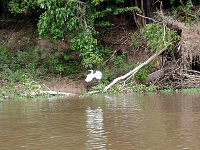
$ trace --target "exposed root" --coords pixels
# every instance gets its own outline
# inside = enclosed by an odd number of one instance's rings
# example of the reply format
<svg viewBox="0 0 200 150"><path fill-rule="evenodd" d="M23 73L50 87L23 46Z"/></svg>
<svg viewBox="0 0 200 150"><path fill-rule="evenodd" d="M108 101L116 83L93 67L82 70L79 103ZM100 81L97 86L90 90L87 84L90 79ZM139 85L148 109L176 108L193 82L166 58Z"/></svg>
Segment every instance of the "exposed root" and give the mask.
<svg viewBox="0 0 200 150"><path fill-rule="evenodd" d="M177 53L179 57L173 58L172 63L168 62L164 65L164 75L157 78L152 84L156 85L160 87L170 87L175 89L180 88L196 87L200 87L200 33L199 29L200 29L199 19L193 29L186 26L183 22L180 22L176 20L174 20L170 17L164 15L164 19L167 23L168 27L181 31L181 35L180 33L181 39L179 45L175 53Z"/></svg>
<svg viewBox="0 0 200 150"><path fill-rule="evenodd" d="M159 87L166 88L170 88L168 87L175 89L183 88L194 87L200 87L200 71L185 69L187 70L183 70L183 63L180 63L181 59L180 58L174 66L169 69L166 69L165 72L164 76L161 77L156 80L153 84Z"/></svg>

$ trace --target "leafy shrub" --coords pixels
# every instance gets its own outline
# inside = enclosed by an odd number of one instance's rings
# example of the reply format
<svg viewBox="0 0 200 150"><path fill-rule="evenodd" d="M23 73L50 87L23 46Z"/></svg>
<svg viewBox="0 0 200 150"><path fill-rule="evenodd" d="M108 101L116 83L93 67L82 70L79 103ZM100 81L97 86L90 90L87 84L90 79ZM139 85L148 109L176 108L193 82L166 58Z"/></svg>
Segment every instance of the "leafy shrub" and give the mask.
<svg viewBox="0 0 200 150"><path fill-rule="evenodd" d="M144 84L146 82L148 75L150 72L150 68L151 67L147 66L142 68L135 74L135 77L138 82L139 83L143 83Z"/></svg>
<svg viewBox="0 0 200 150"><path fill-rule="evenodd" d="M48 56L47 59L46 65L50 72L52 72L52 73L61 75L66 74L64 75L72 74L76 72L77 68L79 65L77 64L78 62L71 59L68 54L67 54L63 52L51 51Z"/></svg>
<svg viewBox="0 0 200 150"><path fill-rule="evenodd" d="M115 78L126 73L131 69L135 67L135 64L128 64L125 62L126 54L124 53L120 55L118 55L116 56L111 59L108 66L105 66L103 69L103 73L104 73L103 75L102 82L107 84L113 80Z"/></svg>
<svg viewBox="0 0 200 150"><path fill-rule="evenodd" d="M149 24L144 28L141 30L141 34L146 40L148 48L153 51L158 51L165 47L167 45L169 50L173 50L175 49L176 41L178 41L180 38L176 31L168 28L165 29L165 32L161 25L154 23L150 23L152 24Z"/></svg>
<svg viewBox="0 0 200 150"><path fill-rule="evenodd" d="M13 98L17 96L24 97L32 97L36 95L42 95L42 93L40 91L42 90L42 86L35 81L31 76L27 74L23 74L18 82L16 83L11 82L6 85L3 89L1 89L0 93L1 93L0 97L4 98L8 97L9 98Z"/></svg>
<svg viewBox="0 0 200 150"><path fill-rule="evenodd" d="M11 51L7 45L1 45L0 48L0 64L2 64L7 65L11 63L12 59L11 55Z"/></svg>
<svg viewBox="0 0 200 150"><path fill-rule="evenodd" d="M193 5L192 0L188 0L183 2L182 0L178 1L180 2L180 5L178 7L174 7L174 5L176 2L175 0L171 0L171 4L173 7L173 12L174 16L178 16L179 18L178 14L180 14L180 13L177 12L181 12L181 18L182 16L183 18L183 19L186 25L191 26L193 21L197 19L197 15L193 15L192 12Z"/></svg>
<svg viewBox="0 0 200 150"><path fill-rule="evenodd" d="M37 0L30 0L32 1L24 0L17 0L19 1L14 0L10 0L8 4L9 9L12 13L16 15L16 14L23 13L27 13L29 9L34 9L38 7L39 6Z"/></svg>
<svg viewBox="0 0 200 150"><path fill-rule="evenodd" d="M83 32L74 37L71 41L71 46L72 50L79 51L82 58L82 65L86 68L91 68L96 66L100 66L102 64L103 60L103 55L109 54L108 53L108 49L104 48L100 46L98 46L97 39L94 38L91 32Z"/></svg>
<svg viewBox="0 0 200 150"><path fill-rule="evenodd" d="M50 33L55 39L64 39L66 32L73 32L77 30L77 29L84 28L82 27L86 25L84 23L86 20L84 18L86 8L84 3L82 3L79 1L69 1L61 0L57 1L49 0L40 0L38 2L41 8L46 10L40 17L39 21L38 26L40 37L44 37Z"/></svg>
<svg viewBox="0 0 200 150"><path fill-rule="evenodd" d="M108 4L107 6L106 1L98 0L75 1L71 0L68 1L64 0L35 0L31 1L23 0L19 1L11 0L9 4L10 11L15 14L21 13L25 13L29 10L38 8L39 7L45 11L42 14L39 19L38 25L38 29L40 37L42 38L50 34L54 39L65 39L67 34L71 34L73 38L72 41L72 45L71 49L75 50L79 52L82 60L82 64L85 68L89 68L100 65L103 62L104 56L107 56L108 50L100 45L97 41L95 26L96 25L102 26L104 28L111 25L110 24L107 17L109 14L116 15L122 14L128 12L134 11L141 12L137 6L131 7L124 7L124 0L116 0L112 1L112 5ZM57 72L63 72L63 67L60 63L56 62L53 64L56 64L53 70Z"/></svg>

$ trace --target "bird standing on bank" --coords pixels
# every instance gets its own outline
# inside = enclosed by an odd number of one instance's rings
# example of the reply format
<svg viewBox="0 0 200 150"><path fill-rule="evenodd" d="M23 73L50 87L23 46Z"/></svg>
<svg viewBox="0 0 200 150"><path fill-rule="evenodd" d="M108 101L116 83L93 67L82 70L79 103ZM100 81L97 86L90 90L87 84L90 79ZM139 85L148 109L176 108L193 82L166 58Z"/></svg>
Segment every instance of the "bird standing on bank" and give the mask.
<svg viewBox="0 0 200 150"><path fill-rule="evenodd" d="M102 73L99 71L95 71L94 73L94 70L89 70L91 73L87 75L86 79L85 80L86 82L90 82L91 81L95 78L98 80L100 80L102 77Z"/></svg>

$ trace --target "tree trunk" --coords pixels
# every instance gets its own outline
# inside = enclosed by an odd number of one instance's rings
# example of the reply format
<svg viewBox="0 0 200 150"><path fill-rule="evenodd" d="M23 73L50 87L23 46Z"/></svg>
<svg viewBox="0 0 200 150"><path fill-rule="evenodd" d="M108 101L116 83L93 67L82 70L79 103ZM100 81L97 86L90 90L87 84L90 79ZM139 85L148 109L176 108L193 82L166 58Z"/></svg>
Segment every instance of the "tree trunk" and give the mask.
<svg viewBox="0 0 200 150"><path fill-rule="evenodd" d="M134 6L138 6L142 12L141 15L149 17L151 17L153 12L153 1L155 0L133 0L135 1L131 4ZM147 20L144 18L140 16L137 16L134 11L133 15L135 22L138 28L143 28L149 20Z"/></svg>

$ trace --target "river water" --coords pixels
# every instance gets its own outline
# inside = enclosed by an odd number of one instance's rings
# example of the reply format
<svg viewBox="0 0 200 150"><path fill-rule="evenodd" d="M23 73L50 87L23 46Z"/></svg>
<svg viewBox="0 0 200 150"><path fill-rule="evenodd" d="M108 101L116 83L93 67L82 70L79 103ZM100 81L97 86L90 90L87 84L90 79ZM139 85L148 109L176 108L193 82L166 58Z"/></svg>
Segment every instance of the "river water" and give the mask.
<svg viewBox="0 0 200 150"><path fill-rule="evenodd" d="M76 97L56 100L14 100L0 101L0 150L107 150L111 149L116 150L200 150L200 94L126 94L124 95L115 95L81 98Z"/></svg>

